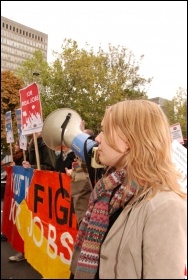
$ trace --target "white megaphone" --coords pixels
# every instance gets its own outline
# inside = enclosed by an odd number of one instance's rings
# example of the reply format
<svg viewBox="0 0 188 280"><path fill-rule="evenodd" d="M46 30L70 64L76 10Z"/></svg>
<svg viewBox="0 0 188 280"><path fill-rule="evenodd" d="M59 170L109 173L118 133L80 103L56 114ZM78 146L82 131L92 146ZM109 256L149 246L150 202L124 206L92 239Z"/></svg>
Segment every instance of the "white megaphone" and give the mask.
<svg viewBox="0 0 188 280"><path fill-rule="evenodd" d="M73 150L78 157L80 157L83 161L86 161L86 152L87 154L91 154L92 150L93 147L97 147L98 146L97 142L93 141L92 139L88 139L91 136L81 131L80 127L82 119L80 116L76 111L73 110L68 108L61 108L54 111L48 115L48 117L45 120L42 128L42 136L45 143L51 149L56 151L61 150L61 147L63 143L67 146L70 147L71 150ZM63 136L63 143L62 143L62 136ZM62 130L63 130L63 135L62 135Z"/></svg>

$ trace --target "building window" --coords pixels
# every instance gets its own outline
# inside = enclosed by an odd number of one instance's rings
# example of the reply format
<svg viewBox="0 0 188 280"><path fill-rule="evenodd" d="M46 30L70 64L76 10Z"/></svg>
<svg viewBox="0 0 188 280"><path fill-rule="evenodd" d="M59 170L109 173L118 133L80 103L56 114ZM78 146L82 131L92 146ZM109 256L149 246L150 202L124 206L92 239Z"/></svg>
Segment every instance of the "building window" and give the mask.
<svg viewBox="0 0 188 280"><path fill-rule="evenodd" d="M20 34L22 34L22 30L20 28Z"/></svg>
<svg viewBox="0 0 188 280"><path fill-rule="evenodd" d="M6 24L6 29L8 29L8 24Z"/></svg>
<svg viewBox="0 0 188 280"><path fill-rule="evenodd" d="M25 31L23 31L23 35L25 35Z"/></svg>
<svg viewBox="0 0 188 280"><path fill-rule="evenodd" d="M12 29L11 25L9 26L10 30Z"/></svg>
<svg viewBox="0 0 188 280"><path fill-rule="evenodd" d="M32 34L32 38L34 39L34 34Z"/></svg>
<svg viewBox="0 0 188 280"><path fill-rule="evenodd" d="M31 37L31 33L29 33L29 37Z"/></svg>
<svg viewBox="0 0 188 280"><path fill-rule="evenodd" d="M26 32L26 36L28 36L28 32Z"/></svg>
<svg viewBox="0 0 188 280"><path fill-rule="evenodd" d="M5 24L3 23L2 25L4 29Z"/></svg>
<svg viewBox="0 0 188 280"><path fill-rule="evenodd" d="M16 28L16 32L18 33L18 28Z"/></svg>
<svg viewBox="0 0 188 280"><path fill-rule="evenodd" d="M13 27L13 31L15 31L15 27Z"/></svg>

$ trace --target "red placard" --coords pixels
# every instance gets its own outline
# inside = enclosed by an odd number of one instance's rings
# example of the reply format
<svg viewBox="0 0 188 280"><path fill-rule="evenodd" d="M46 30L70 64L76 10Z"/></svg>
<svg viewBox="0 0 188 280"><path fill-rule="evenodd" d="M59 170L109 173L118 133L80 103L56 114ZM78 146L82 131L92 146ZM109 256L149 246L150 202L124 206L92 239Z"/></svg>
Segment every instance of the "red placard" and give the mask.
<svg viewBox="0 0 188 280"><path fill-rule="evenodd" d="M37 132L41 132L42 130L43 122L42 115L42 111L40 99L40 96L37 85L38 84L34 83L25 88L20 90L20 96L21 114L22 134L23 135L28 135Z"/></svg>

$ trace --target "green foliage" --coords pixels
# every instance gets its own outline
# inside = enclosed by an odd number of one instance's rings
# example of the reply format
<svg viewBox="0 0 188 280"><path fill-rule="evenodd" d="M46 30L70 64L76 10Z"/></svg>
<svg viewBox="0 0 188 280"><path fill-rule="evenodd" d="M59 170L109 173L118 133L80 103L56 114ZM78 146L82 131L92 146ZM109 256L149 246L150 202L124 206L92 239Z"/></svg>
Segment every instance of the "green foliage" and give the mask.
<svg viewBox="0 0 188 280"><path fill-rule="evenodd" d="M182 132L184 138L187 138L187 90L180 87L176 93L176 96L171 100L173 101L168 102L165 104L168 118L170 123L170 125L177 123L180 123Z"/></svg>
<svg viewBox="0 0 188 280"><path fill-rule="evenodd" d="M17 68L15 72L16 76L21 77L24 82L25 86L27 86L32 83L35 82L39 82L44 88L48 83L48 74L49 68L48 64L45 59L41 51L35 51L33 54L33 58L26 60Z"/></svg>
<svg viewBox="0 0 188 280"><path fill-rule="evenodd" d="M59 108L69 108L74 110L79 113L83 120L85 120L86 128L92 129L97 133L100 128L100 125L106 106L111 105L119 101L127 99L147 99L147 88L153 79L149 78L143 78L139 73L140 63L144 57L142 55L139 61L136 61L134 55L124 47L115 47L110 45L107 52L99 48L97 52L92 49L87 50L78 48L77 42L66 38L63 42L61 52L54 52L55 59L51 66L47 63L41 51L37 51L33 54L33 58L25 61L21 65L14 73L6 71L2 72L1 91L2 101L1 110L1 119L3 120L6 112L11 110L13 115L13 128L15 133L17 133L14 116L14 110L20 107L19 89L25 87L34 82L37 83L40 93L43 117L44 120L50 113ZM180 121L183 136L187 137L186 123L187 101L187 94L186 90L180 88L175 98L165 104L166 113L171 125ZM2 120L1 129L2 141L5 141L5 128L4 123Z"/></svg>
<svg viewBox="0 0 188 280"><path fill-rule="evenodd" d="M97 131L104 113L106 106L110 105L122 100L129 99L147 98L145 87L150 84L151 79L145 79L139 75L139 64L143 58L143 55L137 63L133 54L123 47L115 47L109 45L108 52L104 52L101 48L95 53L92 48L88 51L84 49L79 49L76 41L65 39L60 53L54 52L55 60L50 66L44 59L41 52L35 52L32 59L26 61L17 69L16 74L24 80L26 86L35 80L39 87L40 92L43 115L44 120L51 112L59 108L70 108L78 112L85 121L86 127ZM34 71L40 74L34 79L33 75Z"/></svg>
<svg viewBox="0 0 188 280"><path fill-rule="evenodd" d="M179 122L181 126L182 132L184 138L187 138L187 90L180 88L179 89L177 92L175 97L173 98L175 110L175 118L176 122Z"/></svg>
<svg viewBox="0 0 188 280"><path fill-rule="evenodd" d="M27 60L22 63L16 70L16 75L24 80L25 87L33 83L34 82L36 82L40 93L40 96L43 114L44 117L48 115L51 110L53 111L54 109L53 104L50 103L52 102L47 102L48 100L48 94L50 82L49 83L50 79L51 72L50 68L43 55L41 51L35 51L33 54L33 58Z"/></svg>
<svg viewBox="0 0 188 280"><path fill-rule="evenodd" d="M101 48L95 53L92 48L88 51L84 49L79 50L77 43L74 41L65 39L64 42L61 53L56 53L56 59L50 68L48 84L48 94L43 92L41 99L43 103L43 114L44 118L55 109L60 108L70 108L77 111L85 121L87 127L97 130L107 105L113 104L124 99L147 98L145 87L147 85L151 82L151 79L145 79L138 74L139 70L138 62L136 62L132 53L127 51L127 49L118 47L113 47L109 44L109 52L104 52ZM144 59L142 56L140 60Z"/></svg>

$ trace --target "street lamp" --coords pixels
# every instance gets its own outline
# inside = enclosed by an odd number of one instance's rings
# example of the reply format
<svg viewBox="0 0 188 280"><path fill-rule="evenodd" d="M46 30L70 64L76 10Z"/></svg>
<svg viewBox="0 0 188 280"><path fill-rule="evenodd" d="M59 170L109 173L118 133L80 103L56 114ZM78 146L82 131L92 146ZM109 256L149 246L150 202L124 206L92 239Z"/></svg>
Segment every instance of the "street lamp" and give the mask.
<svg viewBox="0 0 188 280"><path fill-rule="evenodd" d="M38 72L33 72L33 76L37 76L36 77L40 75Z"/></svg>

